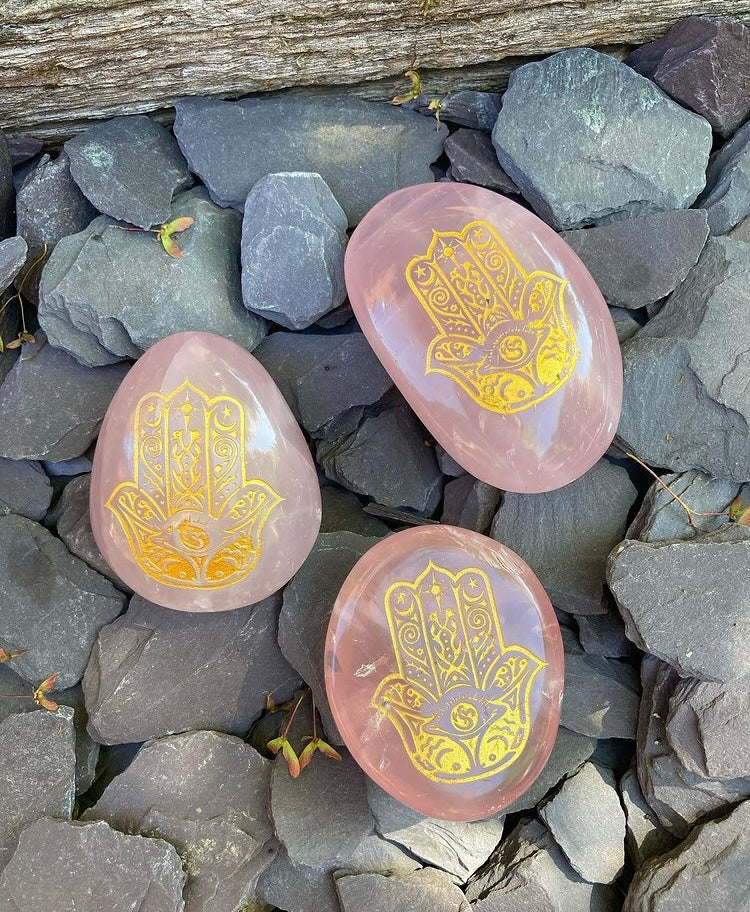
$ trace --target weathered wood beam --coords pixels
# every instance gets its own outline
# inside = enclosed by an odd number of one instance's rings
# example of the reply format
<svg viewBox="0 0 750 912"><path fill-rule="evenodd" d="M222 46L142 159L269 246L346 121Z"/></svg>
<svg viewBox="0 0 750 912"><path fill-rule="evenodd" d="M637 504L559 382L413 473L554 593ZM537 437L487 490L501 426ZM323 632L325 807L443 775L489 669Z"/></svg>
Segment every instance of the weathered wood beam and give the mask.
<svg viewBox="0 0 750 912"><path fill-rule="evenodd" d="M189 94L237 95L303 85L349 85L371 82L375 98L392 95L392 78L411 68L427 71L438 92L456 85L455 67L481 67L460 75L463 86L482 77L485 83L501 85L510 65L528 57L580 45L636 44L660 35L676 20L691 13L731 14L750 22L750 0L435 0L424 17L415 0L158 0L0 0L0 127L9 133L60 139L84 122L118 113L158 110Z"/></svg>

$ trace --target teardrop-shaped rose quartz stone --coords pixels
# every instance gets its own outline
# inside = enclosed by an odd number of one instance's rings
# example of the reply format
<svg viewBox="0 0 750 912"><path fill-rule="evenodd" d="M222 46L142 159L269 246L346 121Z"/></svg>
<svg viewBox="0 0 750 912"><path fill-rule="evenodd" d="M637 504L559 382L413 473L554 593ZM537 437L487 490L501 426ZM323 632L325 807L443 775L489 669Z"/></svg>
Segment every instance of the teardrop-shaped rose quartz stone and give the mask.
<svg viewBox="0 0 750 912"><path fill-rule="evenodd" d="M506 491L531 493L557 489L585 473L608 448L618 424L622 395L622 364L614 324L594 280L569 246L549 227L529 211L495 192L466 184L444 182L407 188L383 198L362 220L348 244L345 263L346 284L355 315L370 344L415 412L445 450L471 474Z"/></svg>
<svg viewBox="0 0 750 912"><path fill-rule="evenodd" d="M455 527L434 525L401 531L380 541L361 558L346 579L333 608L326 639L325 672L327 693L337 726L350 752L368 775L395 798L424 815L453 820L475 820L500 812L529 788L544 767L557 735L563 684L563 648L557 619L542 585L526 564L513 551L482 535Z"/></svg>
<svg viewBox="0 0 750 912"><path fill-rule="evenodd" d="M281 588L299 568L313 546L320 524L321 502L317 476L304 438L279 389L259 362L237 344L208 332L183 332L166 338L150 348L132 368L112 401L102 425L93 464L90 503L92 529L99 548L117 575L140 595L162 606L185 611L222 611L256 603Z"/></svg>

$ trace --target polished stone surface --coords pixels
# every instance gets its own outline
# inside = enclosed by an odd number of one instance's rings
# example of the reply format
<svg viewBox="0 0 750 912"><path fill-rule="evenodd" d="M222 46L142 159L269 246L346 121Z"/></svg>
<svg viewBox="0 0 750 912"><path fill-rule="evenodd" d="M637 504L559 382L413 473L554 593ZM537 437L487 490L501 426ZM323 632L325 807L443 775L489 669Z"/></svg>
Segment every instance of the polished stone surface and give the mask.
<svg viewBox="0 0 750 912"><path fill-rule="evenodd" d="M329 625L325 653L326 688L335 720L348 749L369 776L396 799L429 817L457 820L477 820L499 812L530 787L546 763L557 733L563 684L563 648L558 623L546 593L527 565L509 549L477 533L451 526L423 526L396 533L378 542L355 565L340 590Z"/></svg>
<svg viewBox="0 0 750 912"><path fill-rule="evenodd" d="M319 529L321 506L317 477L304 437L276 385L258 361L237 344L208 332L189 332L172 335L150 348L130 371L112 401L101 430L93 465L90 504L92 528L97 545L117 575L140 595L162 606L187 611L220 611L256 603L282 587L299 568L312 547Z"/></svg>
<svg viewBox="0 0 750 912"><path fill-rule="evenodd" d="M552 229L523 207L490 190L462 184L438 183L399 190L382 200L365 216L349 242L345 261L346 283L355 315L370 344L410 404L437 442L473 476L502 489L529 494L558 488L584 474L608 448L617 426L622 396L622 367L616 331L601 293L576 254Z"/></svg>

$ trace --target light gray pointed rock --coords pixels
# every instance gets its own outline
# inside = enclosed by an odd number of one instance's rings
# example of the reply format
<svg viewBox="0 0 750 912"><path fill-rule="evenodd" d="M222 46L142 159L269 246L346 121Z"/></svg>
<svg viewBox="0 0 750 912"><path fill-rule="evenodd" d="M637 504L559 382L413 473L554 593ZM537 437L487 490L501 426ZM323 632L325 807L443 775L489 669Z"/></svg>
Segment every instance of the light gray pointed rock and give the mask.
<svg viewBox="0 0 750 912"><path fill-rule="evenodd" d="M0 457L0 515L15 513L39 521L43 519L50 505L53 493L49 479L39 463L35 461L9 459Z"/></svg>
<svg viewBox="0 0 750 912"><path fill-rule="evenodd" d="M620 780L620 793L626 820L626 848L635 868L639 868L648 860L673 848L678 840L662 826L657 816L648 804L642 792L635 769L629 769Z"/></svg>

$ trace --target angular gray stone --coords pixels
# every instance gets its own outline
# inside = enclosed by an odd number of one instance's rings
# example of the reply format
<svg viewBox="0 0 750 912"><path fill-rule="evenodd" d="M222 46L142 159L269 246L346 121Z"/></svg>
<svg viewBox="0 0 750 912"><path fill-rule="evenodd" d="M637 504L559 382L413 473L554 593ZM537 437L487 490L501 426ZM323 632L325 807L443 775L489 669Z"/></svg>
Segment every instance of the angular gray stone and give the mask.
<svg viewBox="0 0 750 912"><path fill-rule="evenodd" d="M677 105L649 81L610 56L585 48L562 51L541 61L523 65L512 73L492 137L500 163L538 214L557 230L599 224L656 211L687 208L703 189L712 136L709 122Z"/></svg>
<svg viewBox="0 0 750 912"><path fill-rule="evenodd" d="M605 567L608 554L624 535L628 513L637 493L625 469L601 459L582 477L560 489L548 493L532 495L506 493L492 526L491 536L516 551L536 573L556 607L575 614L601 614L607 610L603 605Z"/></svg>
<svg viewBox="0 0 750 912"><path fill-rule="evenodd" d="M585 652L597 656L602 656L608 658L627 658L636 654L635 648L626 635L623 621L616 608L608 606L607 614L586 616L580 615L576 618L578 629L578 637Z"/></svg>
<svg viewBox="0 0 750 912"><path fill-rule="evenodd" d="M8 237L13 233L12 218L15 192L11 156L5 135L0 130L0 241Z"/></svg>
<svg viewBox="0 0 750 912"><path fill-rule="evenodd" d="M635 868L641 867L644 862L673 848L678 840L663 827L643 796L635 769L631 768L620 779L620 794L626 820L626 848Z"/></svg>
<svg viewBox="0 0 750 912"><path fill-rule="evenodd" d="M12 166L15 168L19 165L35 157L43 150L44 146L43 141L32 137L23 136L8 137L7 141L11 159Z"/></svg>
<svg viewBox="0 0 750 912"><path fill-rule="evenodd" d="M98 369L85 367L64 351L45 344L33 358L17 360L0 387L0 456L15 459L39 459L62 460L78 457L86 451L97 435L106 410L114 394L127 373L128 365L111 365Z"/></svg>
<svg viewBox="0 0 750 912"><path fill-rule="evenodd" d="M734 526L722 531L688 541L646 543L633 540L625 541L614 550L609 560L608 581L624 620L628 637L640 648L668 662L683 675L718 681L729 681L750 674L750 658L746 649L750 631L750 606L745 589L747 569L750 564L750 529Z"/></svg>
<svg viewBox="0 0 750 912"><path fill-rule="evenodd" d="M251 351L265 334L265 321L247 312L242 303L238 258L241 218L236 212L221 210L210 202L204 190L197 188L175 197L169 217L191 216L196 223L177 238L184 255L180 260L170 257L153 234L121 230L105 217L96 218L84 231L60 241L43 269L40 287L39 319L52 345L66 349L85 365L96 366L139 356L144 350L169 334L187 330L203 330L227 337Z"/></svg>
<svg viewBox="0 0 750 912"><path fill-rule="evenodd" d="M393 382L382 366L361 332L351 332L331 335L305 334L275 332L261 342L254 354L276 382L297 419L308 432L317 437L324 436L326 426L336 418L362 415L362 406L374 404L393 386Z"/></svg>
<svg viewBox="0 0 750 912"><path fill-rule="evenodd" d="M747 873L750 862L750 802L746 801L721 818L696 827L685 841L668 853L653 859L638 870L628 892L623 912L705 912L709 910L735 910L745 912L750 906L748 900Z"/></svg>
<svg viewBox="0 0 750 912"><path fill-rule="evenodd" d="M0 292L5 291L20 271L26 262L28 250L27 244L23 237L14 236L0 241Z"/></svg>
<svg viewBox="0 0 750 912"><path fill-rule="evenodd" d="M439 444L435 444L435 450L437 461L442 473L451 477L459 477L467 473L465 469L456 462Z"/></svg>
<svg viewBox="0 0 750 912"><path fill-rule="evenodd" d="M608 304L620 307L637 309L652 304L668 295L680 284L697 261L708 237L708 224L704 210L693 209L654 213L637 218L630 218L607 225L566 232L562 236L578 255L595 280Z"/></svg>
<svg viewBox="0 0 750 912"><path fill-rule="evenodd" d="M710 477L702 473L691 470L680 475L666 474L662 476L663 485L655 481L648 490L639 511L627 530L627 537L647 542L686 540L720 528L730 522L728 508L739 492L741 486L735 482ZM665 484L696 513L691 526L686 510L664 486ZM719 515L697 515L714 513Z"/></svg>
<svg viewBox="0 0 750 912"><path fill-rule="evenodd" d="M123 835L102 822L85 825L46 818L36 821L23 832L13 858L0 876L0 911L5 912L36 912L40 910L73 909L77 912L133 912L180 912L184 909L182 890L185 878L179 856L172 846L161 840Z"/></svg>
<svg viewBox="0 0 750 912"><path fill-rule="evenodd" d="M2 812L0 816L0 871L5 866L16 848L18 837L27 826L43 815L71 819L75 794L75 763L73 711L65 705L54 712L43 710L10 715L0 723L0 767L2 779Z"/></svg>
<svg viewBox="0 0 750 912"><path fill-rule="evenodd" d="M750 681L745 679L728 683L705 682L694 679L682 679L677 684L669 700L669 709L666 721L666 736L678 759L686 769L702 777L722 779L746 778L750 781L750 758L747 747L750 742Z"/></svg>
<svg viewBox="0 0 750 912"><path fill-rule="evenodd" d="M286 172L263 176L250 190L244 208L241 248L243 301L248 310L290 329L305 329L346 300L344 280L344 253L347 241L347 217L318 173Z"/></svg>
<svg viewBox="0 0 750 912"><path fill-rule="evenodd" d="M469 912L469 907L462 893L445 873L427 868L408 875L396 875L386 876L375 873L367 873L338 876L335 881L342 912L414 912L418 909L429 909L433 912Z"/></svg>
<svg viewBox="0 0 750 912"><path fill-rule="evenodd" d="M464 475L448 482L445 486L441 522L466 528L482 533L486 532L500 504L502 491L470 475Z"/></svg>
<svg viewBox="0 0 750 912"><path fill-rule="evenodd" d="M329 740L342 743L330 710L325 687L323 663L326 633L334 602L345 579L359 558L380 539L376 537L366 537L347 532L320 533L306 561L284 590L282 610L279 619L278 641L283 654L311 688Z"/></svg>
<svg viewBox="0 0 750 912"><path fill-rule="evenodd" d="M561 714L561 722L565 727L594 738L618 738L633 739L636 735L639 701L638 673L626 662L585 653L571 653L566 650L565 665L565 686Z"/></svg>
<svg viewBox="0 0 750 912"><path fill-rule="evenodd" d="M449 136L445 142L445 152L450 162L451 174L454 180L482 186L504 194L518 194L518 188L500 166L495 149L488 134L479 130L460 128Z"/></svg>
<svg viewBox="0 0 750 912"><path fill-rule="evenodd" d="M64 488L57 508L59 512L56 525L56 532L71 553L82 560L95 570L112 581L117 587L125 591L131 590L118 578L102 555L94 539L90 521L89 508L90 480L91 476L87 473L71 480Z"/></svg>
<svg viewBox="0 0 750 912"><path fill-rule="evenodd" d="M466 896L475 912L584 912L615 912L619 907L612 888L606 885L589 883L581 879L569 864L547 828L538 819L523 819L502 843L490 862L467 886Z"/></svg>
<svg viewBox="0 0 750 912"><path fill-rule="evenodd" d="M201 177L217 204L242 209L250 189L263 175L285 170L315 172L322 176L354 226L377 201L399 188L434 180L429 165L441 155L447 129L413 112L386 104L369 102L349 96L314 96L299 91L270 96L256 96L230 102L207 98L189 98L177 102L174 133L193 172Z"/></svg>
<svg viewBox="0 0 750 912"><path fill-rule="evenodd" d="M618 339L621 344L639 331L643 323L630 309L615 307L610 307L609 311L614 323Z"/></svg>
<svg viewBox="0 0 750 912"><path fill-rule="evenodd" d="M750 479L750 360L744 343L750 334L750 245L730 238L710 238L698 262L662 308L634 337L622 345L624 373L624 399L618 434L620 445L646 462L678 472L694 468L714 477L738 481Z"/></svg>
<svg viewBox="0 0 750 912"><path fill-rule="evenodd" d="M403 106L415 110L426 116L435 118L436 114L434 107L430 109L429 105L437 100L440 104L439 111L440 120L489 133L493 128L502 105L502 93L468 90L461 90L446 96L423 94L410 102L406 102Z"/></svg>
<svg viewBox="0 0 750 912"><path fill-rule="evenodd" d="M13 460L0 457L0 515L15 513L37 521L43 519L51 503L53 492L49 479L38 462L32 461Z"/></svg>
<svg viewBox="0 0 750 912"><path fill-rule="evenodd" d="M566 780L557 794L539 810L540 815L573 867L583 879L593 883L612 883L623 871L625 860L625 817L616 788L613 773L588 761L576 774Z"/></svg>
<svg viewBox="0 0 750 912"><path fill-rule="evenodd" d="M184 863L188 878L186 886L186 911L232 912L253 895L258 876L272 859L275 846L268 811L271 764L240 738L212 731L194 731L152 741L143 746L127 769L111 782L95 805L83 814L85 820L103 820L123 832L159 837L176 846Z"/></svg>
<svg viewBox="0 0 750 912"><path fill-rule="evenodd" d="M732 138L712 156L707 173L705 190L698 200L698 205L706 211L709 227L712 235L723 235L740 223L750 212L750 122L739 129Z"/></svg>
<svg viewBox="0 0 750 912"><path fill-rule="evenodd" d="M707 119L718 134L728 137L750 116L750 30L731 16L687 16L675 23L663 37L640 46L625 59L627 64L652 80L674 99Z"/></svg>
<svg viewBox="0 0 750 912"><path fill-rule="evenodd" d="M676 671L652 656L646 656L641 664L643 695L639 716L636 758L639 782L646 800L664 827L680 838L684 838L696 822L709 816L713 816L724 807L750 796L750 778L716 779L699 775L685 768L671 745L667 734L666 723L670 710L670 700L680 681Z"/></svg>
<svg viewBox="0 0 750 912"><path fill-rule="evenodd" d="M263 711L267 693L280 703L290 698L300 679L281 654L276 641L280 597L273 596L253 606L230 611L204 614L172 611L134 596L126 613L99 632L83 681L91 733L100 743L111 744L141 741L186 730L209 729L243 735Z"/></svg>
<svg viewBox="0 0 750 912"><path fill-rule="evenodd" d="M509 814L533 808L565 777L578 771L581 767L592 755L597 744L595 739L579 734L560 725L555 742L549 757L540 774L527 791L522 794L515 802L505 809L504 813Z"/></svg>
<svg viewBox="0 0 750 912"><path fill-rule="evenodd" d="M173 136L163 127L145 115L119 116L96 124L66 141L64 149L70 160L71 174L85 195L99 211L112 217L143 228L161 224L169 220L172 195L190 187L194 181Z"/></svg>
<svg viewBox="0 0 750 912"><path fill-rule="evenodd" d="M45 258L44 248L46 244L47 256L62 238L82 231L99 213L84 195L71 176L69 157L62 151L54 161L48 155L44 155L36 166L27 176L17 194L16 207L16 219L17 231L25 240L28 245L29 254L27 260L30 265L40 257ZM23 295L34 303L38 303L38 294L43 258L39 265L30 271L23 284Z"/></svg>
<svg viewBox="0 0 750 912"><path fill-rule="evenodd" d="M92 460L93 452L90 448L85 455L70 459L57 461L43 460L42 464L45 471L50 477L67 477L85 474L89 474L92 470Z"/></svg>
<svg viewBox="0 0 750 912"><path fill-rule="evenodd" d="M462 884L487 860L502 838L504 817L500 815L472 822L441 820L425 816L402 804L368 778L367 783L367 797L370 808L375 818L377 831L384 839L397 844L426 865L440 869L448 873L456 884Z"/></svg>
<svg viewBox="0 0 750 912"><path fill-rule="evenodd" d="M728 233L728 236L745 242L750 242L750 216L749 215Z"/></svg>
<svg viewBox="0 0 750 912"><path fill-rule="evenodd" d="M9 515L0 518L0 578L3 582L0 592L0 643L7 648L28 649L28 653L12 661L12 668L28 681L37 684L54 672L59 674L57 685L61 690L71 686L81 679L98 630L117 616L124 606L124 596L109 582L67 551L62 543L40 525L24 517Z"/></svg>
<svg viewBox="0 0 750 912"><path fill-rule="evenodd" d="M351 431L345 429L340 436L332 436L318 443L316 457L326 477L359 494L371 497L383 506L411 509L426 516L432 516L441 501L443 480L433 450L426 442L427 434L410 408L400 397L394 396L370 409Z"/></svg>
<svg viewBox="0 0 750 912"><path fill-rule="evenodd" d="M73 710L73 722L75 729L75 792L80 795L90 787L94 779L99 752L99 744L93 741L86 731L87 720L81 687L77 685L63 691L54 691L54 701ZM16 674L5 664L0 664L0 693L17 695L13 697L4 696L0 702L0 723L12 714L36 712L39 708L31 697L33 686Z"/></svg>
<svg viewBox="0 0 750 912"><path fill-rule="evenodd" d="M293 865L282 846L270 864L260 876L256 889L258 897L270 904L272 907L282 909L286 912L341 912L332 875L329 870L301 865Z"/></svg>
<svg viewBox="0 0 750 912"><path fill-rule="evenodd" d="M320 532L329 532L346 531L365 536L383 536L389 533L391 529L375 517L364 512L361 502L357 496L351 492L332 485L326 485L321 488L322 514Z"/></svg>

